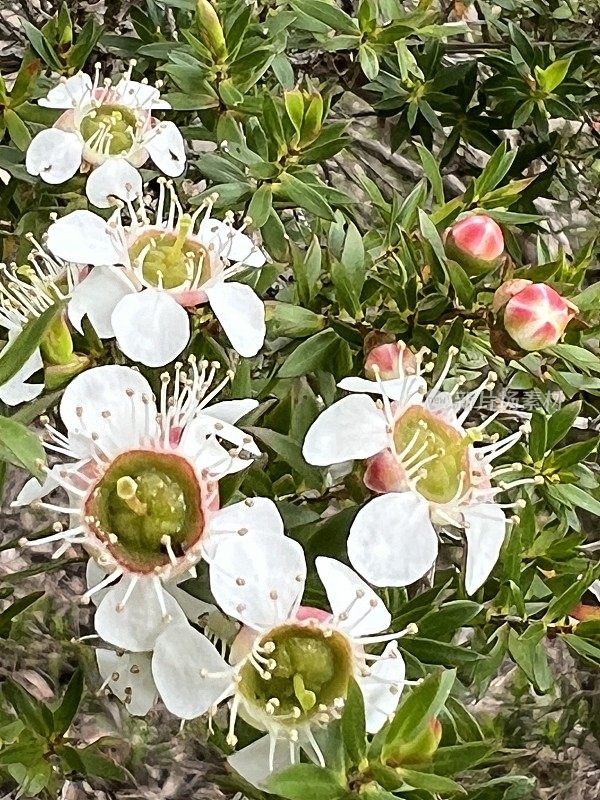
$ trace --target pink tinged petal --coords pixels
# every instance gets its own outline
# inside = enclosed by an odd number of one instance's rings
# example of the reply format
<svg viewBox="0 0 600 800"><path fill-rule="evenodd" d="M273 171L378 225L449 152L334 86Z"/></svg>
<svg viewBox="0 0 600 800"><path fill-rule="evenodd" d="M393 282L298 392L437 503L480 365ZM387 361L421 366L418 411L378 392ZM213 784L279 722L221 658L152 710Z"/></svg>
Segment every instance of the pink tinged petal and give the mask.
<svg viewBox="0 0 600 800"><path fill-rule="evenodd" d="M496 291L493 298L491 309L495 315L513 296L514 296L533 283L532 281L524 279L510 279L512 280L505 281Z"/></svg>
<svg viewBox="0 0 600 800"><path fill-rule="evenodd" d="M358 513L351 527L347 545L349 559L352 565L367 581L376 586L405 586L414 582L427 573L436 560L438 549L438 540L429 516L428 504L419 496L410 492L391 493L372 499Z"/></svg>
<svg viewBox="0 0 600 800"><path fill-rule="evenodd" d="M154 164L165 174L173 178L181 175L185 167L185 146L183 138L177 126L172 122L160 122L157 127L150 130L147 139L142 142Z"/></svg>
<svg viewBox="0 0 600 800"><path fill-rule="evenodd" d="M251 357L257 354L264 342L266 333L264 304L249 286L235 282L222 282L205 289L209 304L235 350L244 357Z"/></svg>
<svg viewBox="0 0 600 800"><path fill-rule="evenodd" d="M42 131L32 140L26 154L26 169L29 174L40 177L49 184L61 184L73 177L81 167L83 148L83 142L79 134L53 128Z"/></svg>
<svg viewBox="0 0 600 800"><path fill-rule="evenodd" d="M385 394L390 400L403 400L407 403L413 404L420 403L427 385L423 378L414 376L406 378L395 378L386 380L381 383L357 377L348 377L341 380L337 385L341 388L348 391L381 395Z"/></svg>
<svg viewBox="0 0 600 800"><path fill-rule="evenodd" d="M205 713L227 693L228 688L232 685L233 671L205 636L193 629L188 623L175 625L171 625L157 638L152 659L152 672L156 686L165 705L170 712L183 719L193 719Z"/></svg>
<svg viewBox="0 0 600 800"><path fill-rule="evenodd" d="M168 616L163 616L154 581L152 576L140 576L131 591L130 582L136 579L132 576L123 576L116 585L109 590L99 605L95 617L95 627L99 636L114 646L135 652L143 652L152 650L159 635L165 631L169 626L187 622L184 612L173 597L167 592L163 590L163 601ZM130 591L129 596L124 605L125 594Z"/></svg>
<svg viewBox="0 0 600 800"><path fill-rule="evenodd" d="M97 335L102 339L113 338L114 334L111 319L115 307L123 297L136 291L134 286L119 268L104 266L97 266L92 269L87 277L75 287L68 305L67 313L70 321L79 332L83 334L82 323L83 317L87 316Z"/></svg>
<svg viewBox="0 0 600 800"><path fill-rule="evenodd" d="M91 172L86 184L86 194L91 203L100 208L106 208L116 205L116 201L121 200L126 202L135 200L142 192L143 186L141 175L136 168L123 158L109 158Z"/></svg>
<svg viewBox="0 0 600 800"><path fill-rule="evenodd" d="M156 431L156 407L152 399L152 391L148 381L137 371L120 365L107 365L90 369L75 377L65 389L60 406L60 414L71 439L75 435L83 435L88 442L93 432L98 435L97 444L102 450L112 454L140 446L141 437L147 432L152 436Z"/></svg>
<svg viewBox="0 0 600 800"><path fill-rule="evenodd" d="M467 526L465 532L467 543L467 553L465 579L466 594L471 595L481 587L492 571L498 559L504 540L506 532L506 520L503 510L493 503L474 505L463 511L463 517Z"/></svg>
<svg viewBox="0 0 600 800"><path fill-rule="evenodd" d="M123 78L115 87L114 91L119 103L129 107L151 109L170 109L171 105L165 100L161 100L159 91L155 86Z"/></svg>
<svg viewBox="0 0 600 800"><path fill-rule="evenodd" d="M91 96L92 84L91 78L83 72L80 72L75 75L60 83L48 92L47 96L38 100L38 104L43 107L62 109L69 109L79 105L82 101L86 100Z"/></svg>
<svg viewBox="0 0 600 800"><path fill-rule="evenodd" d="M397 459L389 449L387 449L369 459L363 478L365 485L373 491L382 494L390 492L401 492L407 490L406 472L399 463Z"/></svg>
<svg viewBox="0 0 600 800"><path fill-rule="evenodd" d="M391 615L380 597L351 569L340 562L330 558L318 557L315 562L317 571L325 589L333 615L338 618L338 625L353 637L358 637L381 632L388 629L391 623Z"/></svg>
<svg viewBox="0 0 600 800"><path fill-rule="evenodd" d="M257 400L251 399L236 399L238 400L221 401L203 409L202 413L228 423L235 424L238 420L257 408L259 404Z"/></svg>
<svg viewBox="0 0 600 800"><path fill-rule="evenodd" d="M152 675L150 654L144 653L124 653L120 654L111 650L97 649L96 656L99 671L104 683L108 679L107 689L124 703L129 713L134 716L145 716L156 703L158 693Z"/></svg>
<svg viewBox="0 0 600 800"><path fill-rule="evenodd" d="M405 664L396 642L391 642L386 647L382 655L383 659L374 663L371 667L371 675L366 677L358 677L358 682L363 694L365 703L366 725L367 732L373 734L377 733L394 713L398 705L403 687L405 676Z"/></svg>
<svg viewBox="0 0 600 800"><path fill-rule="evenodd" d="M89 264L95 266L121 264L126 256L119 248L109 233L108 223L101 217L87 210L78 210L60 218L49 226L48 233L47 246L55 256L74 263L83 264Z"/></svg>
<svg viewBox="0 0 600 800"><path fill-rule="evenodd" d="M353 395L344 398L326 409L311 426L304 440L303 453L305 460L310 464L325 466L351 460L368 458L388 447L387 423L384 414L370 397L363 395Z"/></svg>
<svg viewBox="0 0 600 800"><path fill-rule="evenodd" d="M259 789L267 789L266 783L271 774L279 773L292 765L289 740L283 739L278 739L271 744L271 736L267 735L261 738L230 756L227 760L230 767L236 771L246 781Z"/></svg>
<svg viewBox="0 0 600 800"><path fill-rule="evenodd" d="M241 534L223 538L210 565L210 581L212 593L221 609L227 614L255 629L269 628L293 617L300 603L306 578L306 563L303 550L299 543L280 534L268 531L255 536Z"/></svg>
<svg viewBox="0 0 600 800"><path fill-rule="evenodd" d="M150 367L161 367L173 361L186 348L190 338L190 324L187 312L166 292L153 289L146 289L141 292L125 296L117 305L112 316L112 325L120 350L131 359Z"/></svg>
<svg viewBox="0 0 600 800"><path fill-rule="evenodd" d="M238 538L240 530L247 532L243 535L256 538L257 543L260 547L260 537L264 532L284 537L283 521L275 503L270 499L262 497L256 497L221 508L210 517L209 524L209 538L204 547L212 558L220 543L229 537Z"/></svg>

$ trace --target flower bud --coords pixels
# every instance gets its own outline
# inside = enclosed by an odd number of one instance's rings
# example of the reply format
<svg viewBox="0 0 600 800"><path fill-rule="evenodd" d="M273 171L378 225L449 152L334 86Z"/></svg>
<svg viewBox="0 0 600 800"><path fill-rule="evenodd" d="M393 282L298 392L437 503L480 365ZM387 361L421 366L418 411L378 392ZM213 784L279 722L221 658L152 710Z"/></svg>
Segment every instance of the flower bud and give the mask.
<svg viewBox="0 0 600 800"><path fill-rule="evenodd" d="M46 364L53 365L67 365L72 362L73 354L73 343L68 323L65 314L61 314L56 317L47 330L42 340L40 345L43 358Z"/></svg>
<svg viewBox="0 0 600 800"><path fill-rule="evenodd" d="M439 745L442 735L442 726L438 718L433 718L425 730L413 739L407 742L393 744L389 750L384 750L383 757L388 766L396 767L427 763L431 760Z"/></svg>
<svg viewBox="0 0 600 800"><path fill-rule="evenodd" d="M468 275L479 275L489 271L499 265L502 256L504 252L504 240L501 228L492 218L480 212L464 219L452 226L446 233L445 246L447 256L461 265Z"/></svg>
<svg viewBox="0 0 600 800"><path fill-rule="evenodd" d="M227 49L222 26L216 11L209 0L196 0L196 18L202 39L217 59L224 59L227 54Z"/></svg>
<svg viewBox="0 0 600 800"><path fill-rule="evenodd" d="M503 312L502 322L504 329L510 337L522 350L529 351L539 350L557 344L562 337L569 322L578 312L577 306L564 298L548 285L519 281L511 281L499 288L495 294L493 306L494 310Z"/></svg>
<svg viewBox="0 0 600 800"><path fill-rule="evenodd" d="M412 351L405 346L403 342L393 342L379 345L370 350L366 358L364 367L366 376L370 379L375 379L377 374L383 380L388 380L414 374L416 370L416 360Z"/></svg>

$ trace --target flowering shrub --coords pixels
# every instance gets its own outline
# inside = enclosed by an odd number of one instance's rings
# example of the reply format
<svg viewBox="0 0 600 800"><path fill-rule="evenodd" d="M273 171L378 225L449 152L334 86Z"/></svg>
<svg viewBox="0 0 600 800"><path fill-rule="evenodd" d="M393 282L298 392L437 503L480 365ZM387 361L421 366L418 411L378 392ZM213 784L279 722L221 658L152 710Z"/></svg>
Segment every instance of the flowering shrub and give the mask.
<svg viewBox="0 0 600 800"><path fill-rule="evenodd" d="M595 537L600 491L597 475L600 293L596 267L599 70L591 9L564 2L443 3L388 0L151 0L99 17L62 6L39 27L24 18L14 36L18 57L0 77L0 403L0 460L7 528L0 546L0 786L15 797L66 797L76 781L99 791L134 793L153 769L176 770L183 746L195 773L206 751L216 774L200 779L237 798L302 800L505 799L536 796L535 752L544 745L561 751L574 729L597 736L596 701L582 690L576 705L561 695L565 658L573 675L600 665L600 574ZM549 716L528 738L514 722L516 699ZM485 712L485 695L501 682L514 690L502 711Z"/></svg>

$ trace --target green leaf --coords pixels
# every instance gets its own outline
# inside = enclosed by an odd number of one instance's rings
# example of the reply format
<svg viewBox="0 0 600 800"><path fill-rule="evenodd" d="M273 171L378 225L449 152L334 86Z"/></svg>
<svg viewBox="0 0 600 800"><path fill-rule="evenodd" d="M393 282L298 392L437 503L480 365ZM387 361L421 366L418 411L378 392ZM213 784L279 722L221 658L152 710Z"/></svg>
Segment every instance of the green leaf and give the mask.
<svg viewBox="0 0 600 800"><path fill-rule="evenodd" d="M351 764L358 766L365 757L367 748L365 728L365 711L363 693L354 679L349 684L342 720L342 734L345 751Z"/></svg>
<svg viewBox="0 0 600 800"><path fill-rule="evenodd" d="M30 729L42 737L46 738L53 732L53 720L51 711L43 702L38 701L27 692L17 683L9 679L3 685L3 692L5 697L11 705L21 720L27 724Z"/></svg>
<svg viewBox="0 0 600 800"><path fill-rule="evenodd" d="M17 599L0 614L0 638L6 638L10 635L13 619L32 605L44 595L44 591L37 591Z"/></svg>
<svg viewBox="0 0 600 800"><path fill-rule="evenodd" d="M570 484L560 484L558 485L551 485L546 488L546 492L552 497L562 503L571 506L575 506L586 510L597 516L600 516L600 502L591 495L576 485Z"/></svg>
<svg viewBox="0 0 600 800"><path fill-rule="evenodd" d="M433 194L436 201L440 205L445 202L444 195L443 181L439 169L438 164L434 156L423 146L416 142L416 145L425 174L432 188Z"/></svg>
<svg viewBox="0 0 600 800"><path fill-rule="evenodd" d="M297 0L289 4L300 12L324 23L338 32L346 34L359 34L359 29L354 19L336 6L322 0Z"/></svg>
<svg viewBox="0 0 600 800"><path fill-rule="evenodd" d="M324 200L319 192L295 176L288 173L283 173L280 177L279 189L277 189L275 193L296 204L319 217L330 220L334 219L333 211L327 202Z"/></svg>
<svg viewBox="0 0 600 800"><path fill-rule="evenodd" d="M544 69L542 69L538 66L535 67L535 76L539 85L545 92L550 93L562 83L568 73L572 58L567 58L558 60Z"/></svg>
<svg viewBox="0 0 600 800"><path fill-rule="evenodd" d="M552 415L548 422L547 429L547 439L546 448L553 448L557 443L561 441L572 428L576 418L580 415L582 405L581 401L577 401L564 406Z"/></svg>
<svg viewBox="0 0 600 800"><path fill-rule="evenodd" d="M280 773L270 777L267 782L269 792L276 794L289 800L335 800L347 794L347 790L333 771L310 764L301 764L291 767Z"/></svg>
<svg viewBox="0 0 600 800"><path fill-rule="evenodd" d="M272 190L270 184L264 184L254 193L248 209L248 215L252 221L255 227L260 228L267 222L272 208Z"/></svg>
<svg viewBox="0 0 600 800"><path fill-rule="evenodd" d="M6 109L4 112L4 119L11 139L14 143L21 151L26 151L31 141L31 135L27 127L13 109Z"/></svg>
<svg viewBox="0 0 600 800"><path fill-rule="evenodd" d="M453 780L447 777L434 774L399 768L398 773L408 786L418 789L422 789L435 794L450 795L459 793L466 794L466 790Z"/></svg>
<svg viewBox="0 0 600 800"><path fill-rule="evenodd" d="M26 35L34 49L50 67L61 73L64 71L64 66L57 57L55 52L51 46L45 38L43 33L34 25L25 19L21 19L20 22Z"/></svg>
<svg viewBox="0 0 600 800"><path fill-rule="evenodd" d="M46 309L40 316L34 318L27 322L18 336L8 345L4 348L0 356L0 387L8 381L19 371L38 347L45 334L55 320L64 310L64 303L59 302Z"/></svg>
<svg viewBox="0 0 600 800"><path fill-rule="evenodd" d="M99 752L95 745L91 745L83 749L75 750L84 766L85 771L84 775L94 776L109 780L121 782L127 782L131 781L131 776L123 767L117 764L111 759Z"/></svg>
<svg viewBox="0 0 600 800"><path fill-rule="evenodd" d="M468 742L440 748L436 751L433 757L433 766L436 774L453 775L461 772L465 770L470 769L496 751L498 747L497 743L486 741L482 742Z"/></svg>
<svg viewBox="0 0 600 800"><path fill-rule="evenodd" d="M325 317L300 306L276 301L267 301L265 304L269 335L273 337L283 336L293 338L297 337L302 338L313 335L323 329L325 325Z"/></svg>
<svg viewBox="0 0 600 800"><path fill-rule="evenodd" d="M319 486L321 482L319 471L306 463L303 457L300 445L290 437L275 431L260 427L248 426L247 429L249 433L257 438L276 453L279 457L313 486Z"/></svg>
<svg viewBox="0 0 600 800"><path fill-rule="evenodd" d="M364 43L358 48L359 63L366 77L370 80L374 80L379 73L379 61L376 51L368 44Z"/></svg>
<svg viewBox="0 0 600 800"><path fill-rule="evenodd" d="M31 431L21 423L9 417L0 417L0 460L5 461L18 467L24 468L41 481L44 481L44 472L40 466L46 463L45 451L38 435Z"/></svg>
<svg viewBox="0 0 600 800"><path fill-rule="evenodd" d="M78 668L74 673L68 685L61 702L57 709L53 712L55 732L61 735L66 733L72 722L79 707L84 688L83 675L82 669Z"/></svg>
<svg viewBox="0 0 600 800"><path fill-rule="evenodd" d="M331 328L327 328L301 343L288 357L277 373L279 378L291 378L307 374L323 368L330 362L331 355L339 345L340 338Z"/></svg>

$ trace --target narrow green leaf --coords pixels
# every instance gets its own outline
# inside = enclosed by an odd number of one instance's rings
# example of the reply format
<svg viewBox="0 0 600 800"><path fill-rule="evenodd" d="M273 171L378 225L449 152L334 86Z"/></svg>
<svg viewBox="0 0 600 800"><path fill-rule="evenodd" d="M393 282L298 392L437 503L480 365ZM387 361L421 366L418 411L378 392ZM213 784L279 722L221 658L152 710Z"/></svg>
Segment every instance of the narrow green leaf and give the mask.
<svg viewBox="0 0 600 800"><path fill-rule="evenodd" d="M41 467L46 461L45 451L38 436L21 423L9 417L0 417L0 459L16 466L26 469L40 481L44 480L44 473Z"/></svg>
<svg viewBox="0 0 600 800"><path fill-rule="evenodd" d="M38 317L34 318L27 322L20 334L8 345L4 348L0 356L0 386L2 386L16 374L35 351L42 340L46 332L64 308L64 303L60 302L51 306Z"/></svg>

